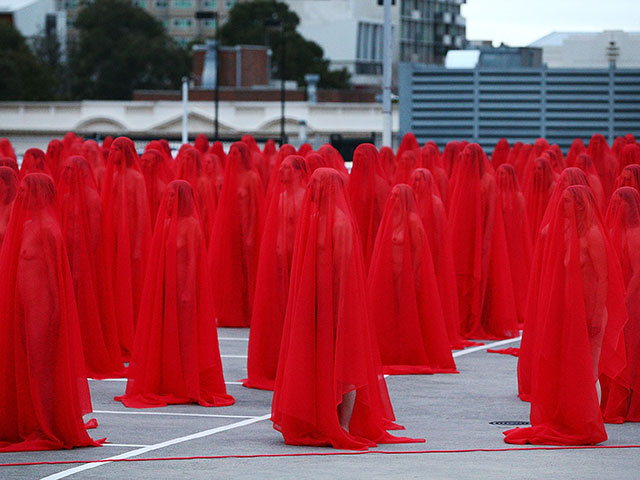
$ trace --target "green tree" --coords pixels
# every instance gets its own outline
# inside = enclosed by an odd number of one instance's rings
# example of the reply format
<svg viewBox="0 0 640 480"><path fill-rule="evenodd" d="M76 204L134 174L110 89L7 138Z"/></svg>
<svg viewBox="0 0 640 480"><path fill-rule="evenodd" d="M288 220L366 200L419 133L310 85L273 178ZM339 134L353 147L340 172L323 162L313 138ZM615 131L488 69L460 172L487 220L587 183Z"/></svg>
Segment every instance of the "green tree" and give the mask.
<svg viewBox="0 0 640 480"><path fill-rule="evenodd" d="M179 88L181 76L188 75L191 71L191 59L189 53L170 38L162 25L144 10L131 4L129 0L97 0L82 9L77 17L76 24L79 39L70 48L69 65L72 75L71 90L75 98L110 99L131 99L134 89L148 89Z"/></svg>
<svg viewBox="0 0 640 480"><path fill-rule="evenodd" d="M232 8L228 21L221 27L220 34L222 43L228 45L248 44L259 45L269 45L273 52L272 63L274 67L276 77L281 79L282 39L285 44L285 78L289 80L295 80L300 84L305 85L304 74L315 73L320 75L320 86L327 88L348 88L350 84L350 76L346 69L335 71L329 70L329 60L325 59L323 50L317 43L305 39L295 29L301 21L295 12L290 11L287 4L274 0L255 0L247 3L238 3ZM282 26L275 27L276 23Z"/></svg>
<svg viewBox="0 0 640 480"><path fill-rule="evenodd" d="M0 100L50 100L53 96L55 82L52 73L44 62L39 61L28 46L23 36L11 25L0 22L0 73Z"/></svg>

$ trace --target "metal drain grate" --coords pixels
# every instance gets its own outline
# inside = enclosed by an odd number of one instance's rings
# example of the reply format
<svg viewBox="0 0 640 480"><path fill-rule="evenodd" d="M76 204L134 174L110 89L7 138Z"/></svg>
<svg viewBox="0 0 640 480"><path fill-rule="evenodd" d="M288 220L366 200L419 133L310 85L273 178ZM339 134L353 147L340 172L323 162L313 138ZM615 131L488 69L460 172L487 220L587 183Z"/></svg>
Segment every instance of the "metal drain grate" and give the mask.
<svg viewBox="0 0 640 480"><path fill-rule="evenodd" d="M493 425L508 426L530 425L531 424L527 421L522 421L507 420L503 421L494 421L488 422Z"/></svg>

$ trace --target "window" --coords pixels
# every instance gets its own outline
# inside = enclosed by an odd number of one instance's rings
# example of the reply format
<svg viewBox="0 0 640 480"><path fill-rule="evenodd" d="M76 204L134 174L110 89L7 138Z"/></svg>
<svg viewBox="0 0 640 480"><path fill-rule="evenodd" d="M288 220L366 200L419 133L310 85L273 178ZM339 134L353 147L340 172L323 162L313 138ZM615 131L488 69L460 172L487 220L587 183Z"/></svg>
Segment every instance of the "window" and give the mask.
<svg viewBox="0 0 640 480"><path fill-rule="evenodd" d="M134 5L135 5L139 7L144 9L147 7L147 3L146 0L134 0Z"/></svg>
<svg viewBox="0 0 640 480"><path fill-rule="evenodd" d="M235 5L236 1L237 0L225 0L225 6L227 9L231 9Z"/></svg>
<svg viewBox="0 0 640 480"><path fill-rule="evenodd" d="M215 0L203 0L202 5L204 9L210 9L214 10L217 9L217 1Z"/></svg>
<svg viewBox="0 0 640 480"><path fill-rule="evenodd" d="M65 8L68 9L74 9L78 7L78 0L66 0L65 3Z"/></svg>
<svg viewBox="0 0 640 480"><path fill-rule="evenodd" d="M187 29L191 28L192 24L192 19L188 18L174 18L172 23L175 29Z"/></svg>
<svg viewBox="0 0 640 480"><path fill-rule="evenodd" d="M168 7L168 0L156 0L155 3L155 7L161 9L169 8Z"/></svg>
<svg viewBox="0 0 640 480"><path fill-rule="evenodd" d="M173 7L176 9L189 9L193 8L193 0L173 0Z"/></svg>
<svg viewBox="0 0 640 480"><path fill-rule="evenodd" d="M205 28L211 29L215 29L217 28L216 21L215 19L203 19L201 25Z"/></svg>

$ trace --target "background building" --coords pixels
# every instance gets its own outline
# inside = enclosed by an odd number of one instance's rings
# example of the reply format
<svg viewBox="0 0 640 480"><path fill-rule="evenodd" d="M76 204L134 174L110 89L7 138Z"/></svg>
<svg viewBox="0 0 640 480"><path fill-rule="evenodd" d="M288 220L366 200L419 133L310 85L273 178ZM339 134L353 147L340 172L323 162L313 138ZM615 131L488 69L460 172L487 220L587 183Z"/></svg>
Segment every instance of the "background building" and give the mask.
<svg viewBox="0 0 640 480"><path fill-rule="evenodd" d="M56 34L61 43L62 51L64 51L64 44L66 36L66 16L65 12L56 10L55 0L0 0L0 22L4 22L14 26L28 41L32 41L36 37L54 33Z"/></svg>

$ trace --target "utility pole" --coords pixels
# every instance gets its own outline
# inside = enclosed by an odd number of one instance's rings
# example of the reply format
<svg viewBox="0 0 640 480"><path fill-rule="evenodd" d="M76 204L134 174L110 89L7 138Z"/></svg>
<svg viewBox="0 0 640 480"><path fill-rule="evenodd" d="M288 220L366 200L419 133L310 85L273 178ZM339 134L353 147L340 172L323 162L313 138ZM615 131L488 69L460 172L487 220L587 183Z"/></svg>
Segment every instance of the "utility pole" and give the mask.
<svg viewBox="0 0 640 480"><path fill-rule="evenodd" d="M392 147L392 108L391 95L392 73L392 36L391 13L391 8L392 0L384 0L383 50L383 79L382 102L383 124L383 132L382 145Z"/></svg>

